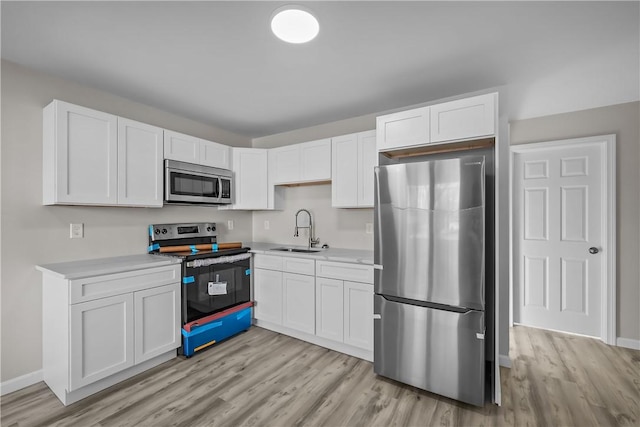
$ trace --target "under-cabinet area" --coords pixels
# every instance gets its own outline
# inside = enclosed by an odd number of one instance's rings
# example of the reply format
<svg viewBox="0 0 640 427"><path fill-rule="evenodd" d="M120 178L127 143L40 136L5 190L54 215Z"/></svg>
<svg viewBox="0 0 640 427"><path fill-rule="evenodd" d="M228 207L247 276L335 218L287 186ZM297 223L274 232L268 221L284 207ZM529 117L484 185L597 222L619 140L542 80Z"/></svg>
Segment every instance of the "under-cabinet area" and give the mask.
<svg viewBox="0 0 640 427"><path fill-rule="evenodd" d="M373 360L373 265L353 262L339 262L307 257L282 256L260 253L256 253L253 259L253 277L256 325L369 361Z"/></svg>

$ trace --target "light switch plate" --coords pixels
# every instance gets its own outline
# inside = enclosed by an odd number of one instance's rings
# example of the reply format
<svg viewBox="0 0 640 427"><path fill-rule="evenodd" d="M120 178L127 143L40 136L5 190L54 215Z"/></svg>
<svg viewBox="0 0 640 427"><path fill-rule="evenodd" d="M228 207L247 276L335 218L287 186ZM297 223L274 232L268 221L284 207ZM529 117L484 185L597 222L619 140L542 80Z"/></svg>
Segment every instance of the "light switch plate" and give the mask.
<svg viewBox="0 0 640 427"><path fill-rule="evenodd" d="M233 230L234 226L234 221L232 220L228 220L227 223L228 230Z"/></svg>
<svg viewBox="0 0 640 427"><path fill-rule="evenodd" d="M366 234L373 234L373 223L366 223L366 227L365 228Z"/></svg>
<svg viewBox="0 0 640 427"><path fill-rule="evenodd" d="M265 220L264 223L264 230L269 230L270 228L270 224L269 220Z"/></svg>
<svg viewBox="0 0 640 427"><path fill-rule="evenodd" d="M74 224L70 224L70 238L74 239L75 238L83 238L84 236L84 228L82 223Z"/></svg>

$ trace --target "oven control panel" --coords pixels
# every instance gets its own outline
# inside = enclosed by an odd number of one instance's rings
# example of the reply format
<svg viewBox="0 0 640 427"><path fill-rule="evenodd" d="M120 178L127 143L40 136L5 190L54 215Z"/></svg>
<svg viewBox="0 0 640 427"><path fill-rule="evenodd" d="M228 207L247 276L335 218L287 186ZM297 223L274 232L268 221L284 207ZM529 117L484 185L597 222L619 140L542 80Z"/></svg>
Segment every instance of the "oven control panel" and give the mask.
<svg viewBox="0 0 640 427"><path fill-rule="evenodd" d="M217 237L216 223L185 223L183 224L154 224L149 226L149 235L151 241L167 240L188 238L201 237Z"/></svg>

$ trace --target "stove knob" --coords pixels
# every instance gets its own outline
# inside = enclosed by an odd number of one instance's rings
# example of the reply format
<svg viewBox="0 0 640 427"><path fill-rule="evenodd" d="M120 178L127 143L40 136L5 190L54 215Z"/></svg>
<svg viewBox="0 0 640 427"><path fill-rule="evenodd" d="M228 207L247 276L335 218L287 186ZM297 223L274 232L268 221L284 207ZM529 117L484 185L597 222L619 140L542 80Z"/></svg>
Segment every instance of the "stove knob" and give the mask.
<svg viewBox="0 0 640 427"><path fill-rule="evenodd" d="M167 233L167 229L165 228L162 229L162 234L166 234Z"/></svg>
<svg viewBox="0 0 640 427"><path fill-rule="evenodd" d="M216 226L214 226L216 225L212 226L212 231L216 231Z"/></svg>
<svg viewBox="0 0 640 427"><path fill-rule="evenodd" d="M207 231L210 232L211 231L211 227L207 227Z"/></svg>
<svg viewBox="0 0 640 427"><path fill-rule="evenodd" d="M156 228L155 230L155 234L160 234L160 229Z"/></svg>

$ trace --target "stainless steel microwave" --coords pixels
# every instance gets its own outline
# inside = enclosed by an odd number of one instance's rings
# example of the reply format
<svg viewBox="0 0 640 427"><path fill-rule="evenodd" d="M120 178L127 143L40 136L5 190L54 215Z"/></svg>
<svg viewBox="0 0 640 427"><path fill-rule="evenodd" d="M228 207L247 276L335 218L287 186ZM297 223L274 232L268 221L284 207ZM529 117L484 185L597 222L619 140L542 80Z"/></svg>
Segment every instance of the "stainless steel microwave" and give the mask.
<svg viewBox="0 0 640 427"><path fill-rule="evenodd" d="M232 172L228 170L166 159L165 164L165 186L164 199L165 203L186 204L207 204L211 205L230 204L233 200L233 181Z"/></svg>

